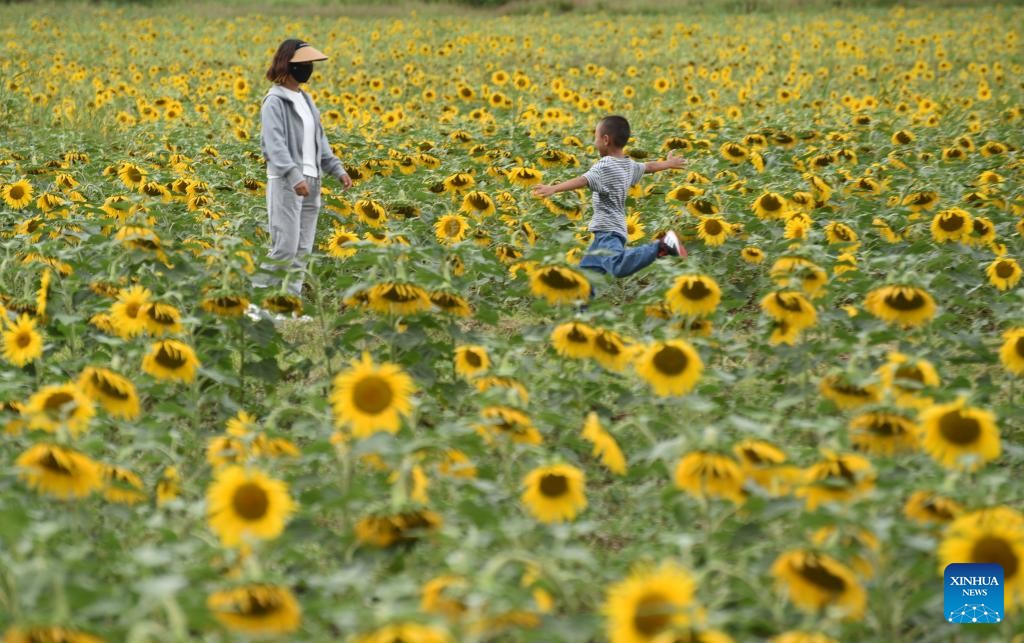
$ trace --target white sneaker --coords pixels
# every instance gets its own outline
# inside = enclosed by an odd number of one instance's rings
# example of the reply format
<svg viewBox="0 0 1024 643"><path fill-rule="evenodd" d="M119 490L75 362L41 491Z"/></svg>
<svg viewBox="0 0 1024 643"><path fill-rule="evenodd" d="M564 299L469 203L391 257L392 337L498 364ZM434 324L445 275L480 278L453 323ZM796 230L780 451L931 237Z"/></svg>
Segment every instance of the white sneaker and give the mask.
<svg viewBox="0 0 1024 643"><path fill-rule="evenodd" d="M675 232L670 230L665 235L662 240L662 241L671 251L675 256L683 257L687 257L687 252L684 246L683 246Z"/></svg>

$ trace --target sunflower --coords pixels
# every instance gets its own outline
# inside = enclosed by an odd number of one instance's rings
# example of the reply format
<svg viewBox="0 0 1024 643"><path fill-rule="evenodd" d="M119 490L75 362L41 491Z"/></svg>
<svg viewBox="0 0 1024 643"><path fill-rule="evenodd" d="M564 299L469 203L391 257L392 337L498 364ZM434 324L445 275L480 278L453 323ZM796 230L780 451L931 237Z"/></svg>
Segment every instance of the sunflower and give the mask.
<svg viewBox="0 0 1024 643"><path fill-rule="evenodd" d="M828 609L834 609L849 620L860 619L866 607L866 593L850 569L838 561L824 554L798 549L785 552L776 559L771 568L778 587L785 590L790 600L802 610L813 613Z"/></svg>
<svg viewBox="0 0 1024 643"><path fill-rule="evenodd" d="M913 286L897 285L879 287L869 292L865 300L865 308L875 316L886 322L897 324L907 327L921 326L929 321L934 317L936 310L935 302L929 293L923 289Z"/></svg>
<svg viewBox="0 0 1024 643"><path fill-rule="evenodd" d="M240 466L229 466L216 471L214 479L206 493L207 517L211 530L215 532L225 547L235 547L250 539L274 540L282 533L286 521L296 508L288 492L288 487L284 482L269 477L260 471L253 469L247 470Z"/></svg>
<svg viewBox="0 0 1024 643"><path fill-rule="evenodd" d="M387 211L383 204L377 201L370 199L359 199L354 206L354 211L362 222L373 228L382 228L387 222Z"/></svg>
<svg viewBox="0 0 1024 643"><path fill-rule="evenodd" d="M478 426L478 431L487 441L495 434L507 435L513 442L521 444L538 445L542 443L543 439L540 433L533 424L531 417L521 410L506 406L490 406L484 408L481 413L485 423Z"/></svg>
<svg viewBox="0 0 1024 643"><path fill-rule="evenodd" d="M732 225L720 217L714 216L702 217L697 227L698 236L708 247L716 247L723 244L732 232Z"/></svg>
<svg viewBox="0 0 1024 643"><path fill-rule="evenodd" d="M368 295L368 305L372 310L382 313L396 315L409 315L429 311L432 305L428 292L419 286L407 283L386 282L370 287Z"/></svg>
<svg viewBox="0 0 1024 643"><path fill-rule="evenodd" d="M564 357L580 359L594 356L594 350L593 341L597 331L582 322L567 322L556 327L552 332L550 338L552 345L558 354Z"/></svg>
<svg viewBox="0 0 1024 643"><path fill-rule="evenodd" d="M703 372L703 363L694 348L684 340L668 340L666 341L653 343L637 356L634 366L638 374L652 386L656 395L664 397L675 395L685 395L693 388Z"/></svg>
<svg viewBox="0 0 1024 643"><path fill-rule="evenodd" d="M610 643L653 643L696 620L700 616L694 601L696 584L689 572L673 562L665 562L657 568L637 568L628 577L607 588L603 612L607 619L607 632Z"/></svg>
<svg viewBox="0 0 1024 643"><path fill-rule="evenodd" d="M438 627L409 622L387 625L355 639L355 643L452 643L452 639L447 632Z"/></svg>
<svg viewBox="0 0 1024 643"><path fill-rule="evenodd" d="M465 345L456 347L454 360L456 373L464 378L469 379L484 372L489 368L491 363L489 356L485 347L476 345Z"/></svg>
<svg viewBox="0 0 1024 643"><path fill-rule="evenodd" d="M853 454L836 454L826 450L824 459L814 464L804 471L802 486L796 491L796 495L805 498L807 509L812 510L822 504L829 502L849 502L858 498L874 488L876 476L870 461L861 456Z"/></svg>
<svg viewBox="0 0 1024 643"><path fill-rule="evenodd" d="M778 286L791 288L798 284L810 297L817 298L828 280L827 272L809 260L798 257L782 257L775 261L770 270L770 275Z"/></svg>
<svg viewBox="0 0 1024 643"><path fill-rule="evenodd" d="M277 293L265 297L262 303L263 308L275 313L285 315L298 315L302 313L303 309L303 304L301 299L296 295L281 293Z"/></svg>
<svg viewBox="0 0 1024 643"><path fill-rule="evenodd" d="M667 193L665 198L666 202L676 202L684 204L694 198L704 194L704 190L692 185L681 185L671 190Z"/></svg>
<svg viewBox="0 0 1024 643"><path fill-rule="evenodd" d="M891 141L893 145L906 145L916 140L916 136L911 132L907 130L900 130L892 134Z"/></svg>
<svg viewBox="0 0 1024 643"><path fill-rule="evenodd" d="M507 171L506 175L508 180L512 183L524 187L530 187L540 183L543 178L543 173L536 169L525 167L515 167Z"/></svg>
<svg viewBox="0 0 1024 643"><path fill-rule="evenodd" d="M171 339L166 339L155 342L143 359L142 370L148 374L159 380L175 380L187 383L192 382L200 362L192 348L183 342Z"/></svg>
<svg viewBox="0 0 1024 643"><path fill-rule="evenodd" d="M894 395L897 405L912 408L920 408L931 404L931 398L920 395L922 388L934 388L939 386L941 382L939 375L934 367L929 361L922 359L912 360L905 355L895 352L889 355L887 363L878 370L884 387L889 389Z"/></svg>
<svg viewBox="0 0 1024 643"><path fill-rule="evenodd" d="M786 324L787 330L798 333L803 329L813 326L817 321L817 313L814 307L801 293L794 291L774 291L765 296L761 301L760 305L763 311L778 322Z"/></svg>
<svg viewBox="0 0 1024 643"><path fill-rule="evenodd" d="M685 316L700 316L713 314L721 299L721 291L715 280L706 275L682 275L677 277L671 288L665 293L665 300L670 309L677 314Z"/></svg>
<svg viewBox="0 0 1024 643"><path fill-rule="evenodd" d="M989 282L993 286L1002 291L1008 290L1014 287L1021 279L1022 273L1024 273L1016 260L1008 257L1000 257L991 263L986 270Z"/></svg>
<svg viewBox="0 0 1024 643"><path fill-rule="evenodd" d="M801 476L801 471L797 468L789 465L785 465L786 457L785 453L775 445L763 440L745 439L733 445L732 450L739 462L743 473L746 479L753 482L771 496L779 496L788 493L792 485Z"/></svg>
<svg viewBox="0 0 1024 643"><path fill-rule="evenodd" d="M133 190L137 190L143 187L146 182L146 172L138 166L130 163L122 163L118 171L118 177L125 186Z"/></svg>
<svg viewBox="0 0 1024 643"><path fill-rule="evenodd" d="M635 352L632 347L626 345L625 340L618 334L613 331L602 329L597 329L593 337L590 354L601 366L610 371L617 372L623 371Z"/></svg>
<svg viewBox="0 0 1024 643"><path fill-rule="evenodd" d="M641 216L639 212L635 212L626 217L627 237L627 242L630 243L643 239L645 235L645 228L641 220Z"/></svg>
<svg viewBox="0 0 1024 643"><path fill-rule="evenodd" d="M467 193L464 197L461 206L460 211L480 217L486 217L494 214L496 210L495 201L487 194L480 191L473 191Z"/></svg>
<svg viewBox="0 0 1024 643"><path fill-rule="evenodd" d="M128 420L136 419L140 413L138 396L134 385L131 381L108 369L90 366L85 368L80 375L77 383L83 392L99 404L112 416Z"/></svg>
<svg viewBox="0 0 1024 643"><path fill-rule="evenodd" d="M820 385L820 391L823 396L832 401L841 409L850 409L881 400L881 391L874 383L862 386L849 382L844 375L833 375L822 378Z"/></svg>
<svg viewBox="0 0 1024 643"><path fill-rule="evenodd" d="M571 303L587 298L590 293L590 285L586 278L575 270L561 266L541 266L530 270L530 283L531 293L535 296L545 298L550 304Z"/></svg>
<svg viewBox="0 0 1024 643"><path fill-rule="evenodd" d="M463 600L449 595L449 592L456 594L464 594L469 587L467 580L463 577L454 575L443 575L434 578L424 584L421 589L421 599L420 608L422 612L443 616L451 620L457 620L466 613L469 608Z"/></svg>
<svg viewBox="0 0 1024 643"><path fill-rule="evenodd" d="M432 511L424 509L411 509L399 513L367 516L358 520L355 526L356 538L362 543L381 548L385 548L395 545L407 545L414 544L424 536L436 531L443 525L442 517Z"/></svg>
<svg viewBox="0 0 1024 643"><path fill-rule="evenodd" d="M16 211L25 208L31 203L33 196L33 187L27 180L23 179L16 182L5 185L0 191L0 195L8 206Z"/></svg>
<svg viewBox="0 0 1024 643"><path fill-rule="evenodd" d="M214 592L207 598L207 608L219 622L230 630L250 635L281 635L295 632L301 625L301 607L291 591L287 587L263 584L251 584L230 590Z"/></svg>
<svg viewBox="0 0 1024 643"><path fill-rule="evenodd" d="M250 302L247 298L239 296L218 296L204 299L201 304L202 309L208 312L225 317L239 317L244 314Z"/></svg>
<svg viewBox="0 0 1024 643"><path fill-rule="evenodd" d="M949 523L963 513L963 507L951 499L931 492L918 490L911 494L904 506L903 513L907 518L921 524L926 525L935 523L942 524Z"/></svg>
<svg viewBox="0 0 1024 643"><path fill-rule="evenodd" d="M473 314L473 310L467 301L459 295L448 291L435 291L429 294L431 303L443 312L460 317L468 317Z"/></svg>
<svg viewBox="0 0 1024 643"><path fill-rule="evenodd" d="M448 214L438 218L434 225L435 235L439 243L450 245L460 242L465 239L469 228L468 220L463 216L455 214Z"/></svg>
<svg viewBox="0 0 1024 643"><path fill-rule="evenodd" d="M110 314L115 328L120 336L125 339L129 339L142 333L146 328L146 320L143 314L145 306L149 305L152 292L141 286L137 285L127 289L123 289L119 292L117 300L111 305Z"/></svg>
<svg viewBox="0 0 1024 643"><path fill-rule="evenodd" d="M357 248L352 246L351 244L358 242L359 238L357 234L342 227L336 227L332 233L331 237L323 244L322 248L335 258L343 259L353 256L357 253Z"/></svg>
<svg viewBox="0 0 1024 643"><path fill-rule="evenodd" d="M685 455L677 464L674 475L675 485L696 498L719 498L728 499L737 504L741 504L747 499L743 491L744 475L737 461L728 456L704 451L694 451Z"/></svg>
<svg viewBox="0 0 1024 643"><path fill-rule="evenodd" d="M849 427L850 431L850 440L854 448L873 454L890 456L896 453L913 450L917 445L916 425L911 419L899 414L879 412L868 412L857 416L851 420Z"/></svg>
<svg viewBox="0 0 1024 643"><path fill-rule="evenodd" d="M1003 592L1007 611L1014 611L1024 603L1024 518L1019 511L1005 506L999 506L969 513L958 517L949 525L938 549L939 568L941 572L949 563L996 563L1002 567L1004 576Z"/></svg>
<svg viewBox="0 0 1024 643"><path fill-rule="evenodd" d="M562 464L534 468L523 480L524 491L521 496L521 500L531 514L540 522L553 523L572 521L588 505L584 494L585 480L584 473L576 467Z"/></svg>
<svg viewBox="0 0 1024 643"><path fill-rule="evenodd" d="M600 458L601 462L608 470L617 475L625 475L627 471L627 464L624 456L614 437L604 430L596 413L591 412L587 415L581 435L583 439L594 445L592 455Z"/></svg>
<svg viewBox="0 0 1024 643"><path fill-rule="evenodd" d="M474 384L478 391L482 393L496 387L501 388L508 389L514 392L521 402L525 404L529 402L529 393L525 386L518 380L512 377L498 376L485 376L475 379Z"/></svg>
<svg viewBox="0 0 1024 643"><path fill-rule="evenodd" d="M102 467L104 483L103 495L110 502L132 506L137 504L146 499L141 479L135 473L121 467L108 465Z"/></svg>
<svg viewBox="0 0 1024 643"><path fill-rule="evenodd" d="M785 218L788 209L785 197L777 193L771 192L766 192L761 195L753 202L752 207L753 211L759 218L768 220Z"/></svg>
<svg viewBox="0 0 1024 643"><path fill-rule="evenodd" d="M40 443L31 447L17 458L15 464L21 470L18 475L32 488L39 492L62 499L81 498L87 496L102 487L102 467L87 456L71 449L53 444Z"/></svg>
<svg viewBox="0 0 1024 643"><path fill-rule="evenodd" d="M711 217L718 214L721 211L716 202L708 198L694 198L687 202L686 207L687 211L694 216L702 219L705 217ZM719 238L727 231L723 230L714 235L713 240ZM713 217L721 223L725 222L718 217ZM712 226L713 230L717 229Z"/></svg>
<svg viewBox="0 0 1024 643"><path fill-rule="evenodd" d="M999 352L1001 362L1008 371L1016 375L1024 375L1024 327L1017 327L1006 331L1003 335L1005 340Z"/></svg>
<svg viewBox="0 0 1024 643"><path fill-rule="evenodd" d="M411 395L414 390L412 379L397 365L389 363L374 364L369 354L364 352L361 361L353 360L352 367L334 378L333 389L330 399L333 406L336 427L349 426L354 436L362 438L368 437L377 431L397 432L400 426L400 415L408 416L411 411Z"/></svg>
<svg viewBox="0 0 1024 643"><path fill-rule="evenodd" d="M175 307L168 304L150 302L143 306L141 316L144 322L145 330L155 337L161 337L167 335L181 333L183 329L180 313Z"/></svg>
<svg viewBox="0 0 1024 643"><path fill-rule="evenodd" d="M472 174L460 172L449 176L442 181L444 191L456 193L461 193L468 192L476 183Z"/></svg>
<svg viewBox="0 0 1024 643"><path fill-rule="evenodd" d="M726 142L719 148L719 152L722 157L731 163L738 164L747 159L750 153L748 149L742 145L736 143Z"/></svg>
<svg viewBox="0 0 1024 643"><path fill-rule="evenodd" d="M177 498L180 494L181 479L176 467L169 466L164 469L163 474L157 484L156 489L156 503L158 507L163 505Z"/></svg>
<svg viewBox="0 0 1024 643"><path fill-rule="evenodd" d="M947 468L972 471L989 461L999 457L1001 450L999 431L994 414L984 409L965 406L965 401L961 399L952 403L933 406L922 412L919 418L920 426L920 440L923 449L934 459Z"/></svg>
<svg viewBox="0 0 1024 643"><path fill-rule="evenodd" d="M959 208L952 208L937 213L933 218L931 225L931 236L937 243L944 243L950 241L965 241L972 231L972 217L968 212Z"/></svg>
<svg viewBox="0 0 1024 643"><path fill-rule="evenodd" d="M763 262L765 258L764 252L759 248L753 246L749 246L742 249L740 253L741 259L745 262L752 265L757 265Z"/></svg>
<svg viewBox="0 0 1024 643"><path fill-rule="evenodd" d="M938 193L931 191L914 192L906 196L902 199L901 204L908 207L913 212L927 211L934 208L939 203L939 197Z"/></svg>
<svg viewBox="0 0 1024 643"><path fill-rule="evenodd" d="M27 314L22 314L16 321L12 322L4 315L0 315L7 324L7 329L3 331L3 357L12 364L20 368L42 356L43 350L43 337L36 329L36 321Z"/></svg>
<svg viewBox="0 0 1024 643"><path fill-rule="evenodd" d="M57 626L42 626L25 629L18 627L11 627L3 634L3 643L104 643L103 639L79 631Z"/></svg>
<svg viewBox="0 0 1024 643"><path fill-rule="evenodd" d="M95 413L94 403L76 383L67 384L46 386L31 396L22 411L28 418L30 428L43 430L53 433L64 427L74 436L84 432Z"/></svg>

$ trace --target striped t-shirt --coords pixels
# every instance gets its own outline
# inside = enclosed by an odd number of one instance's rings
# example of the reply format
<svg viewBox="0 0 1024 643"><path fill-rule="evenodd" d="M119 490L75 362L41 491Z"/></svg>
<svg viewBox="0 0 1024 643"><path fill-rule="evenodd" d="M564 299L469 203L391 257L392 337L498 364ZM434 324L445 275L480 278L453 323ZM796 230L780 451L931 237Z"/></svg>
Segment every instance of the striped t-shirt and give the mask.
<svg viewBox="0 0 1024 643"><path fill-rule="evenodd" d="M624 238L628 238L626 223L625 204L628 189L638 183L645 172L645 165L634 161L628 157L620 158L605 156L599 160L583 175L593 193L593 216L588 229L592 231L605 231L618 233Z"/></svg>

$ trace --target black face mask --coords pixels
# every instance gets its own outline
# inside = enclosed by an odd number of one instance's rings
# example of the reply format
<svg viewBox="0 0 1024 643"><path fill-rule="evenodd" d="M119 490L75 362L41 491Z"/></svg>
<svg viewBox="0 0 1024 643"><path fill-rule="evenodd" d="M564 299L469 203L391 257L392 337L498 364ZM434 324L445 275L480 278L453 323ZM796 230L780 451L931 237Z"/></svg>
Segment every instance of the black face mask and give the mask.
<svg viewBox="0 0 1024 643"><path fill-rule="evenodd" d="M313 65L310 61L306 63L289 63L289 73L298 83L305 83L310 77L313 71Z"/></svg>

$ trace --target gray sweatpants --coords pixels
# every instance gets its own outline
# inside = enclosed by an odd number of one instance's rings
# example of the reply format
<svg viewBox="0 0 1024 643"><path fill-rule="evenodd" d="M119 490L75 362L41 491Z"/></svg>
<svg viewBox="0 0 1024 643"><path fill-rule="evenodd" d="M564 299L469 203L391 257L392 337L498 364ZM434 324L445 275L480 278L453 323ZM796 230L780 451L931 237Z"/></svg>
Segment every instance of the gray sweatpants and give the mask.
<svg viewBox="0 0 1024 643"><path fill-rule="evenodd" d="M321 202L320 179L304 176L310 194L305 197L299 196L285 178L267 179L266 194L271 250L267 258L253 278L253 285L258 288L276 286L282 280L270 273L288 270L287 290L297 296L301 294L306 257L312 251Z"/></svg>

